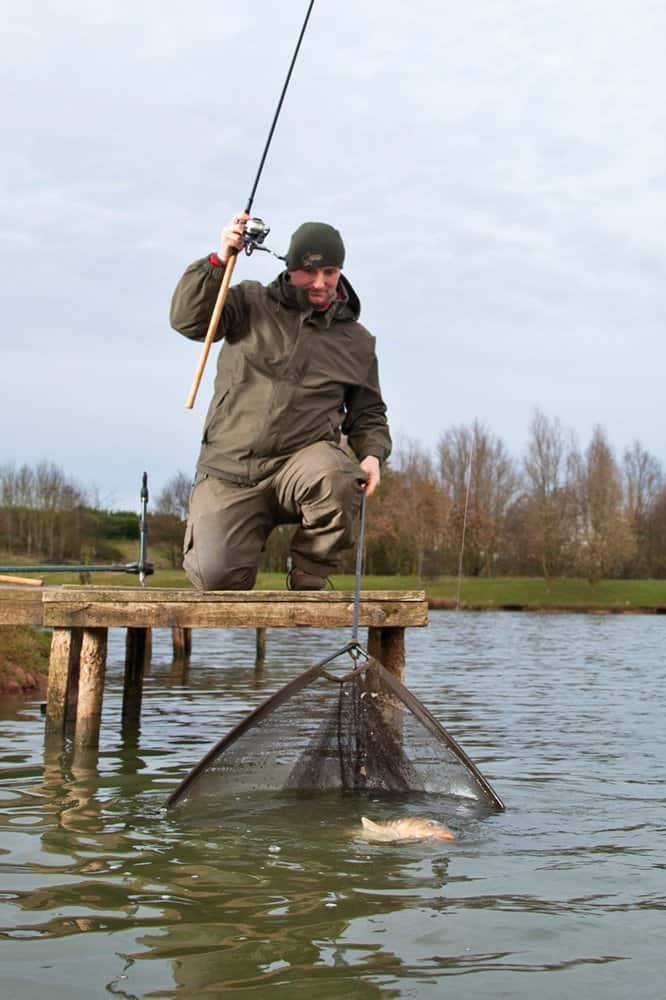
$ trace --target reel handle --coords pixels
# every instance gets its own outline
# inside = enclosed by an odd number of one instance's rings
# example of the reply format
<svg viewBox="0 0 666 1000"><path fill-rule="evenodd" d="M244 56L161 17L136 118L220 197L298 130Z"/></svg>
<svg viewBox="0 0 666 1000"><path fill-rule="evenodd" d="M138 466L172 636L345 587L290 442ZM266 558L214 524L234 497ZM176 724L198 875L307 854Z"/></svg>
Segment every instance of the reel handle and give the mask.
<svg viewBox="0 0 666 1000"><path fill-rule="evenodd" d="M228 292L236 261L237 254L233 253L227 260L221 284L211 317L198 364L186 403L186 408L192 409L195 401L210 350L215 337Z"/></svg>

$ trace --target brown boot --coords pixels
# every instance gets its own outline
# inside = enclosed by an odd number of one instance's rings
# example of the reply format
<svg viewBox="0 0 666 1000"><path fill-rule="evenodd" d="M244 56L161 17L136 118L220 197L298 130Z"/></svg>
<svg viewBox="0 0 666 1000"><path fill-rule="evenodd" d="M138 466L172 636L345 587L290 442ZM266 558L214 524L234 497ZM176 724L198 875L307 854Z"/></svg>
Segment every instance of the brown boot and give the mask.
<svg viewBox="0 0 666 1000"><path fill-rule="evenodd" d="M318 591L323 590L326 586L327 582L326 578L310 574L294 566L289 574L287 582L288 589L294 591Z"/></svg>

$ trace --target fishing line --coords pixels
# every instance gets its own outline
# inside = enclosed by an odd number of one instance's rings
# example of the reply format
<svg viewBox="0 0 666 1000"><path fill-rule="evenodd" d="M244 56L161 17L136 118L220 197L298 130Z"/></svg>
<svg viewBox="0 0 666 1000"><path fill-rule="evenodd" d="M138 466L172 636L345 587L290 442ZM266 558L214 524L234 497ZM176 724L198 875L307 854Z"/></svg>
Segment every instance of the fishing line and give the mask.
<svg viewBox="0 0 666 1000"><path fill-rule="evenodd" d="M275 113L261 158L257 172L245 210L246 214L250 214L256 191L263 169L268 152L293 70L299 51L307 26L314 3L314 0L310 0L309 6L300 33L292 58Z"/></svg>

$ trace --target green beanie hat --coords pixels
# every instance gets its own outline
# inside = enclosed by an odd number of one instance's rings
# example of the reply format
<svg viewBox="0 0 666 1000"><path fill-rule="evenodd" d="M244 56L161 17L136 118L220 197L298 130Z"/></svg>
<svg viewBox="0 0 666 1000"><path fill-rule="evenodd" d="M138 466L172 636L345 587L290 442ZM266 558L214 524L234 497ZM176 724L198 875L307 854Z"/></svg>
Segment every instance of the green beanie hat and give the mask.
<svg viewBox="0 0 666 1000"><path fill-rule="evenodd" d="M305 222L292 234L287 255L287 269L292 270L330 266L342 268L344 262L345 250L340 233L333 227L324 223L314 222Z"/></svg>

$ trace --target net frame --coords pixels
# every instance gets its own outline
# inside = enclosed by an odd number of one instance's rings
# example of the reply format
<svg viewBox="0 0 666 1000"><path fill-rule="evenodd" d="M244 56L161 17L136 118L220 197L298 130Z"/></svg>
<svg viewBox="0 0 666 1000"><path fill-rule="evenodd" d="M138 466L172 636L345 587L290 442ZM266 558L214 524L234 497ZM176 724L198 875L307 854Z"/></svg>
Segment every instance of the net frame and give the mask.
<svg viewBox="0 0 666 1000"><path fill-rule="evenodd" d="M308 668L277 691L234 726L214 745L186 776L168 798L165 807L170 809L177 805L195 788L198 778L204 775L215 760L258 723L266 719L305 688L322 676L341 685L372 667L384 688L406 707L436 740L444 744L472 776L483 801L496 811L503 811L505 807L501 799L479 769L455 739L416 696L393 674L388 671L379 660L372 656L354 639L339 650ZM346 654L351 657L354 665L352 670L341 674L334 673L327 667Z"/></svg>

